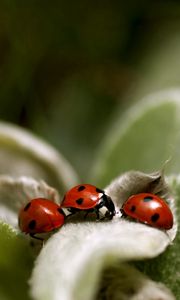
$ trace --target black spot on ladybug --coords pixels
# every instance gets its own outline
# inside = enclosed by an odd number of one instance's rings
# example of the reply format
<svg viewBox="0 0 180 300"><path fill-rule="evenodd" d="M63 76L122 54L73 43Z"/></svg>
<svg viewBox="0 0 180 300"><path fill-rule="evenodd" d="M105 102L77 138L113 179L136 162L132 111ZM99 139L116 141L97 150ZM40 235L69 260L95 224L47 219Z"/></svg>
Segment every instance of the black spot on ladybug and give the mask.
<svg viewBox="0 0 180 300"><path fill-rule="evenodd" d="M24 207L24 211L27 211L31 205L31 202L30 202Z"/></svg>
<svg viewBox="0 0 180 300"><path fill-rule="evenodd" d="M151 221L154 222L155 222L159 219L160 215L157 213L153 214L151 217Z"/></svg>
<svg viewBox="0 0 180 300"><path fill-rule="evenodd" d="M154 199L153 198L152 196L146 196L148 197L144 197L143 201L146 202L148 202Z"/></svg>
<svg viewBox="0 0 180 300"><path fill-rule="evenodd" d="M96 188L96 192L101 193L105 194L104 193L104 191L102 189Z"/></svg>
<svg viewBox="0 0 180 300"><path fill-rule="evenodd" d="M83 185L79 187L78 190L79 192L84 190L85 189L85 185L84 187Z"/></svg>
<svg viewBox="0 0 180 300"><path fill-rule="evenodd" d="M80 205L83 203L84 199L82 198L80 198L76 200L76 202L79 206Z"/></svg>
<svg viewBox="0 0 180 300"><path fill-rule="evenodd" d="M134 212L136 210L136 206L134 205L132 205L132 207L130 209L131 212Z"/></svg>
<svg viewBox="0 0 180 300"><path fill-rule="evenodd" d="M36 221L35 220L31 220L28 225L29 229L31 230L35 229L36 225Z"/></svg>

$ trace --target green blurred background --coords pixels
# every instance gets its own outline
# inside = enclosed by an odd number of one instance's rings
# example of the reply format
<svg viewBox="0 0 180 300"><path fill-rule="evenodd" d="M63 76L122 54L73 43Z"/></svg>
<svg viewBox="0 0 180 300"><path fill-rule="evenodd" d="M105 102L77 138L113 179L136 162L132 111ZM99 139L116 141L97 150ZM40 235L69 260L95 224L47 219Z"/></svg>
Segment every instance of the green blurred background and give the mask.
<svg viewBox="0 0 180 300"><path fill-rule="evenodd" d="M45 1L0 0L0 118L20 125L30 129L57 147L72 164L82 178L86 178L89 167L96 156L96 152L112 122L121 115L126 107L148 93L166 87L180 85L180 5L179 1L105 1Z"/></svg>

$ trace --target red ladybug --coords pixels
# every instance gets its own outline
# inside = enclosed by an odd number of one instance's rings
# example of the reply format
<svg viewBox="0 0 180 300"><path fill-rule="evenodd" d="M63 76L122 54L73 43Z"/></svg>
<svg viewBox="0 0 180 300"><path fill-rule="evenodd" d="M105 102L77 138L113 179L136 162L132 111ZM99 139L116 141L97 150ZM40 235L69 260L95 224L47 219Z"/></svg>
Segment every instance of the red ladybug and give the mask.
<svg viewBox="0 0 180 300"><path fill-rule="evenodd" d="M112 219L116 212L115 213L115 208L114 204L111 199L108 195L106 195L104 191L92 185L88 184L81 184L76 186L71 189L66 193L62 202L61 207L67 208L72 214L82 210L87 212L87 214L90 212L94 211L96 213L98 220L99 218L99 209L103 207L106 207L108 211L105 216L109 218L110 219Z"/></svg>
<svg viewBox="0 0 180 300"><path fill-rule="evenodd" d="M148 193L139 193L141 194L134 195L129 198L124 204L121 209L123 216L129 216L139 221L160 229L167 229L165 230L172 228L173 224L173 216L171 211L169 207L164 200L159 197L156 195Z"/></svg>
<svg viewBox="0 0 180 300"><path fill-rule="evenodd" d="M64 224L65 216L65 215L60 206L53 202L53 201L42 198L37 198L32 200L21 209L19 215L19 226L22 232L29 234L33 237L42 240L42 239L35 236L34 235L38 233L44 233L49 232L55 229L60 227Z"/></svg>

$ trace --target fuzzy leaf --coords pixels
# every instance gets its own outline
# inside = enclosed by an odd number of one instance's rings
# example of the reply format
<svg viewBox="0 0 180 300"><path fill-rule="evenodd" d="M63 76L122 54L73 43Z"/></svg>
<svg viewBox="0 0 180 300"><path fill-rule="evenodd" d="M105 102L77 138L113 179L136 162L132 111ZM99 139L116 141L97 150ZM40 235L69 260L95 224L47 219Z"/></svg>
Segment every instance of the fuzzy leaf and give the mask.
<svg viewBox="0 0 180 300"><path fill-rule="evenodd" d="M175 298L171 292L161 283L156 283L149 279L141 273L131 266L126 263L117 263L114 266L108 267L103 270L102 278L100 284L100 288L98 293L95 299L102 300L106 299L119 300L149 300L147 299L154 300L160 299L163 300L175 300Z"/></svg>
<svg viewBox="0 0 180 300"><path fill-rule="evenodd" d="M62 227L55 235L50 238L44 246L36 262L30 282L32 297L36 300L58 300L60 296L64 300L89 300L94 298L98 290L100 275L104 268L112 266L118 261L121 262L153 258L162 253L174 238L177 229L175 217L175 223L172 229L167 233L161 230L153 228L149 226L131 221L125 220L117 215L112 221L104 222L93 222L69 223ZM137 183L140 182L139 189L143 187L143 191L150 190L167 196L167 201L170 201L172 209L174 200L168 196L167 186L162 175L159 173L149 175L138 172L130 172L115 180L111 185L109 185L106 189L113 198L118 209L123 204L117 201L119 193L123 184L123 195L129 193L130 185L132 194L137 188ZM132 297L127 299L158 299L160 290L158 288L154 297L149 296L145 286L142 287L142 298L138 295L139 291L135 290L132 292L133 288L128 279L126 283L121 283L127 285L127 290L118 293L132 293ZM174 299L169 293L161 299ZM138 281L145 280L142 275L138 276L136 273ZM118 294L112 299L119 299ZM123 279L123 271L121 276ZM120 266L124 271L123 266Z"/></svg>
<svg viewBox="0 0 180 300"><path fill-rule="evenodd" d="M128 170L135 169L148 172L162 168L166 160L171 158L166 167L169 174L173 172L179 172L178 168L180 139L179 129L180 125L179 117L180 111L180 90L174 89L153 94L145 98L140 102L133 106L122 118L117 120L116 124L110 129L105 141L102 143L92 176L93 180L101 186L106 185L112 178L117 176L121 173Z"/></svg>
<svg viewBox="0 0 180 300"><path fill-rule="evenodd" d="M161 253L166 248L170 241L167 235L163 232L153 228L140 224L130 224L125 221L115 220L117 221L96 224L92 223L82 224L67 224L57 233L46 242L37 260L30 283L31 285L33 298L38 300L45 299L58 300L59 296L64 300L68 300L72 299L77 300L84 299L88 300L93 299L98 287L98 279L103 268L118 259L122 261L151 258Z"/></svg>
<svg viewBox="0 0 180 300"><path fill-rule="evenodd" d="M17 228L18 219L17 216L20 208L24 205L30 200L37 197L43 197L49 199L58 203L60 202L58 193L55 189L50 187L43 181L37 181L31 178L27 177L22 177L15 179L9 176L0 176L0 220L1 220L9 224L15 228Z"/></svg>
<svg viewBox="0 0 180 300"><path fill-rule="evenodd" d="M38 180L42 179L63 191L75 184L78 180L77 176L75 172L66 160L52 147L45 142L38 138L34 135L29 132L18 127L7 123L0 122L0 156L1 174L6 174L14 176L29 176L34 178Z"/></svg>
<svg viewBox="0 0 180 300"><path fill-rule="evenodd" d="M142 271L148 275L154 280L161 281L165 283L172 291L176 296L179 300L180 290L180 258L179 254L180 244L180 231L178 227L178 231L175 239L173 242L172 246L167 249L168 250L158 257L152 260L143 262L139 262L135 265ZM180 175L176 176L171 176L168 178L168 182L171 188L171 192L173 196L176 200L177 207L176 209L176 213L178 224L180 224Z"/></svg>
<svg viewBox="0 0 180 300"><path fill-rule="evenodd" d="M174 223L173 227L168 231L169 238L172 240L175 238L177 230L176 203L177 199L177 195L172 196L168 185L166 181L162 172L157 172L150 174L146 174L142 172L138 171L129 171L120 176L113 181L105 188L106 192L110 196L114 203L118 211L122 206L125 201L131 196L135 194L142 193L152 193L157 195L166 200L171 209L173 213Z"/></svg>
<svg viewBox="0 0 180 300"><path fill-rule="evenodd" d="M29 300L27 281L30 275L30 270L32 269L33 261L33 256L30 248L26 241L16 234L12 227L2 223L0 223L0 267L0 299L4 300L10 300L15 299L22 300L26 299Z"/></svg>

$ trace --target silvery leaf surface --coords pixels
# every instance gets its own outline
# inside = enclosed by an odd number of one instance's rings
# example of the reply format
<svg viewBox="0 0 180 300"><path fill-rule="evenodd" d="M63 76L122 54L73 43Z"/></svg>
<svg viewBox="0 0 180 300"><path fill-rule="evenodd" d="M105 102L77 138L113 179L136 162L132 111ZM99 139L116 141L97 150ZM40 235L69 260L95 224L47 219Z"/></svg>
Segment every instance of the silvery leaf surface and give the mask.
<svg viewBox="0 0 180 300"><path fill-rule="evenodd" d="M29 177L25 177L14 178L10 176L6 176L0 175L0 221L4 222L11 225L16 229L18 229L18 213L22 206L29 202L31 199L40 197L44 198L49 199L57 203L60 203L60 198L59 194L57 190L49 186L43 181L38 181Z"/></svg>
<svg viewBox="0 0 180 300"><path fill-rule="evenodd" d="M142 99L134 105L133 105L120 117L118 116L110 127L97 152L97 157L90 177L100 186L107 185L110 181L121 173L134 169L149 173L153 170L157 170L163 168L165 164L166 174L170 175L175 173L179 174L179 158L180 136L179 132L180 124L180 89L171 89L165 90L150 94Z"/></svg>
<svg viewBox="0 0 180 300"><path fill-rule="evenodd" d="M176 218L174 208L174 199L169 191L166 181L162 173L158 172L150 174L145 174L141 172L133 171L122 175L113 181L105 190L111 196L115 203L117 211L121 207L124 200L118 201L120 197L119 192L122 188L122 196L132 194L136 192L147 191L156 193L160 195L164 195L172 210L174 215L174 225L172 229L166 232L146 225L121 218L119 213L112 221L96 222L89 221L79 222L69 222L64 226L46 242L40 254L37 258L30 282L31 294L33 299L56 300L60 299L67 300L81 300L85 299L90 300L95 299L100 287L99 287L101 275L106 267L113 267L116 263L116 268L120 268L119 273L119 281L127 285L127 291L119 290L114 295L112 299L121 299L120 295L124 295L122 299L127 299L128 295L132 294L128 299L158 299L160 293L164 293L160 299L174 299L170 291L166 292L166 288L151 282L136 271L127 266L127 274L132 272L135 276L137 280L146 282L142 290L142 294L136 289L132 292L134 286L131 281L124 282L124 262L148 259L153 258L165 251L168 246L172 248L172 242L175 237L177 228ZM151 291L145 288L152 285L155 290L154 298L151 298Z"/></svg>
<svg viewBox="0 0 180 300"><path fill-rule="evenodd" d="M38 180L42 179L51 185L57 188L61 191L64 191L71 186L75 185L78 180L78 176L69 163L62 155L51 146L47 143L35 135L26 130L14 125L4 122L0 122L0 163L1 167L0 172L2 174L6 174L11 175L16 178L16 177L23 176L31 177Z"/></svg>

